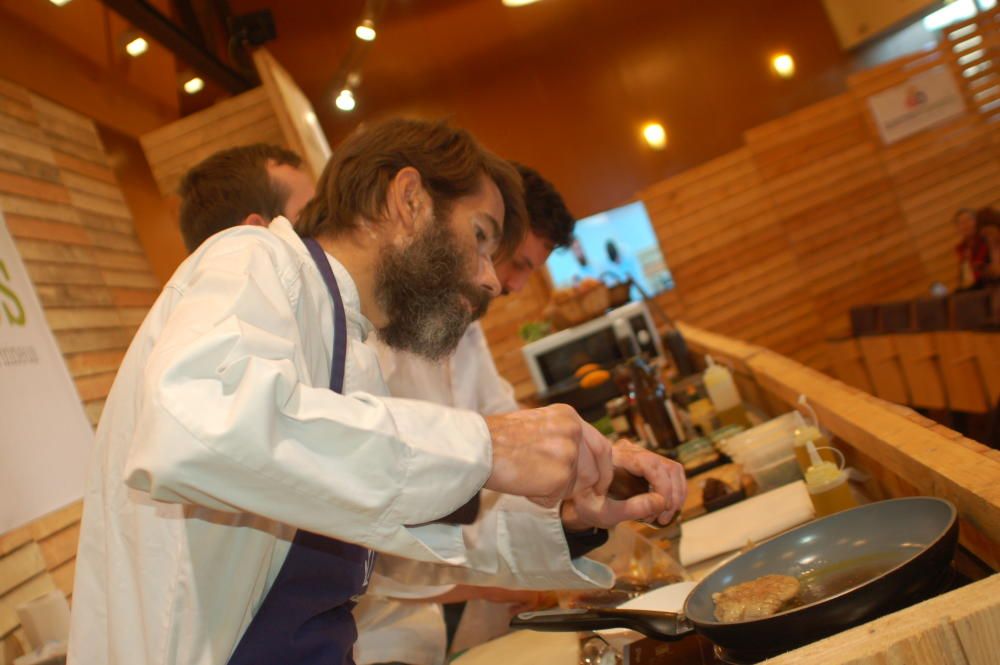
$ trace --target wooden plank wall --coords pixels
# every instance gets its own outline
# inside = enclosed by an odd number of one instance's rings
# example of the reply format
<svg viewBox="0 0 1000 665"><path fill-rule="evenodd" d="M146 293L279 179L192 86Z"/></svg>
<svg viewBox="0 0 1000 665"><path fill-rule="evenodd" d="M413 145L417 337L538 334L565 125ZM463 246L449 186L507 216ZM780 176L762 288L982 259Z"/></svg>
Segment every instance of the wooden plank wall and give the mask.
<svg viewBox="0 0 1000 665"><path fill-rule="evenodd" d="M275 144L297 149L286 141L270 96L264 87L259 87L231 98L142 136L140 140L154 176L162 194L168 196L175 193L182 177L193 166L210 155L220 150L258 142Z"/></svg>
<svg viewBox="0 0 1000 665"><path fill-rule="evenodd" d="M544 310L548 302L550 287L544 275L535 273L521 292L496 299L491 304L487 314L481 322L499 373L514 385L516 399L523 402L530 399L536 390L521 352L522 342L518 334L519 327L526 322L544 319Z"/></svg>
<svg viewBox="0 0 1000 665"><path fill-rule="evenodd" d="M642 194L677 285L673 294L686 321L767 347L821 370L832 366L825 340L849 335L848 311L852 305L909 298L925 293L934 280L954 286L956 274L952 217L958 208L1000 205L1000 133L966 87L967 72L948 41L938 50L906 58L852 76L849 92L745 132L745 147L647 189ZM939 64L951 68L968 96L968 111L962 117L889 146L883 146L869 115L866 97Z"/></svg>
<svg viewBox="0 0 1000 665"><path fill-rule="evenodd" d="M657 300L672 317L767 347L821 370L834 365L827 340L849 336L848 311L853 305L907 299L924 293L935 280L953 287L957 274L953 248L957 240L951 219L958 209L1000 204L1000 12L995 9L949 30L939 49L902 58L850 77L849 92L745 132L744 147L641 191L677 287ZM940 64L951 69L966 99L967 114L890 146L883 145L869 114L867 97ZM549 294L543 280L526 293L498 300L483 323L499 369L524 397L533 391L515 333L520 322L541 317Z"/></svg>
<svg viewBox="0 0 1000 665"><path fill-rule="evenodd" d="M125 350L160 289L135 236L131 218L92 121L0 79L0 208L30 275L92 425L96 423ZM19 650L21 636L13 609L18 604L56 587L71 593L80 508L79 502L0 537L0 663L7 663Z"/></svg>

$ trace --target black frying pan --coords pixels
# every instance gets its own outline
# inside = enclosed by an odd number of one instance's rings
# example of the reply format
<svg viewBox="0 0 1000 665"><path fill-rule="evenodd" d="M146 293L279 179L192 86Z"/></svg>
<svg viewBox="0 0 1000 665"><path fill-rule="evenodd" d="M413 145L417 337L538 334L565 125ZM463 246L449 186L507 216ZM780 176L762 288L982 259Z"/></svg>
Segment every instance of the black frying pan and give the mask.
<svg viewBox="0 0 1000 665"><path fill-rule="evenodd" d="M683 614L629 610L557 610L522 614L512 620L511 626L537 630L564 631L630 628L655 639L676 640L696 631L717 645L744 653L772 654L787 651L893 611L931 591L940 584L954 554L958 534L957 511L950 502L932 497L913 497L873 503L819 519L769 539L717 569L694 588L686 600ZM769 574L791 575L802 581L801 604L766 618L730 623L715 620L713 594L733 585Z"/></svg>

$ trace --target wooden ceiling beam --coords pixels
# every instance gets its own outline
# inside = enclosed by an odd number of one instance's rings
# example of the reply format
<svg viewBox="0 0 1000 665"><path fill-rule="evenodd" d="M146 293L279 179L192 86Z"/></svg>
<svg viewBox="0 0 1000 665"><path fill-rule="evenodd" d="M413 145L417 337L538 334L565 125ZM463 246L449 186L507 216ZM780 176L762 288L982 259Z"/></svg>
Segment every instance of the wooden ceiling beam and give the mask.
<svg viewBox="0 0 1000 665"><path fill-rule="evenodd" d="M149 3L139 0L101 0L104 4L130 22L138 29L154 39L170 51L179 59L191 67L204 77L216 83L232 94L238 94L255 87L256 83L224 63L198 43Z"/></svg>

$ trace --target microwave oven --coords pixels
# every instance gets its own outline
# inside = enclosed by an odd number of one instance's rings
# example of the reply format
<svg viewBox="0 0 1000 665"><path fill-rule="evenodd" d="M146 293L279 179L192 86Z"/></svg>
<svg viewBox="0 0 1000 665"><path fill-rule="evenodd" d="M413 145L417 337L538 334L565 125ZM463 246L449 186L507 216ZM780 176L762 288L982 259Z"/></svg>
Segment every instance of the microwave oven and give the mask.
<svg viewBox="0 0 1000 665"><path fill-rule="evenodd" d="M663 357L663 350L661 340L645 303L640 301L629 303L609 311L602 316L574 327L557 332L522 347L522 352L539 395L543 398L555 388L572 377L577 368L587 363L597 363L609 368L625 360L614 331L615 321L626 320L639 348L649 356Z"/></svg>

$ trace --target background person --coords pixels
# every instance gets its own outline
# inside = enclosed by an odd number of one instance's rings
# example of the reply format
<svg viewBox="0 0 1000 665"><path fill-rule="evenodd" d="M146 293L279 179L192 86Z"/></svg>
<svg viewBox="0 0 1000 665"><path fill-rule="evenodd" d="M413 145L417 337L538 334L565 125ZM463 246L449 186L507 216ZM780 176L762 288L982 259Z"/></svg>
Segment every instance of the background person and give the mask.
<svg viewBox="0 0 1000 665"><path fill-rule="evenodd" d="M475 599L526 607L539 600L535 594L492 588L439 585L443 578L423 576L420 565L408 567L410 585L399 584L402 577L398 568L394 579L386 579L376 572L371 591L354 610L360 632L355 654L359 665L402 663L409 665L438 665L446 659L446 633L441 604ZM511 385L498 374L480 324L472 323L450 357L437 363L413 354L395 350L374 337L368 342L377 350L388 388L393 395L433 401L441 404L473 410L485 415L517 411L518 407ZM496 264L503 295L523 290L534 271L542 267L553 250L571 244L575 220L555 187L532 168L517 164L522 179L530 229L513 253ZM486 493L483 504L499 514L514 510L534 514L539 524L552 523L546 533L558 533L558 519L569 530L586 529L587 525L574 523L572 501L562 503L561 516L518 499ZM616 452L633 455L637 464L648 465L647 473L664 473L663 487L670 487L680 492L671 505L682 505L686 483L681 466L653 453L623 445ZM537 538L532 547L553 563L553 569L572 569L571 559L582 554L557 538ZM606 541L606 532L594 535L587 546L596 547ZM560 579L553 576L549 588L560 588ZM669 521L672 511L660 516L662 523ZM502 584L503 579L493 578L491 584ZM507 606L498 609L506 616Z"/></svg>

